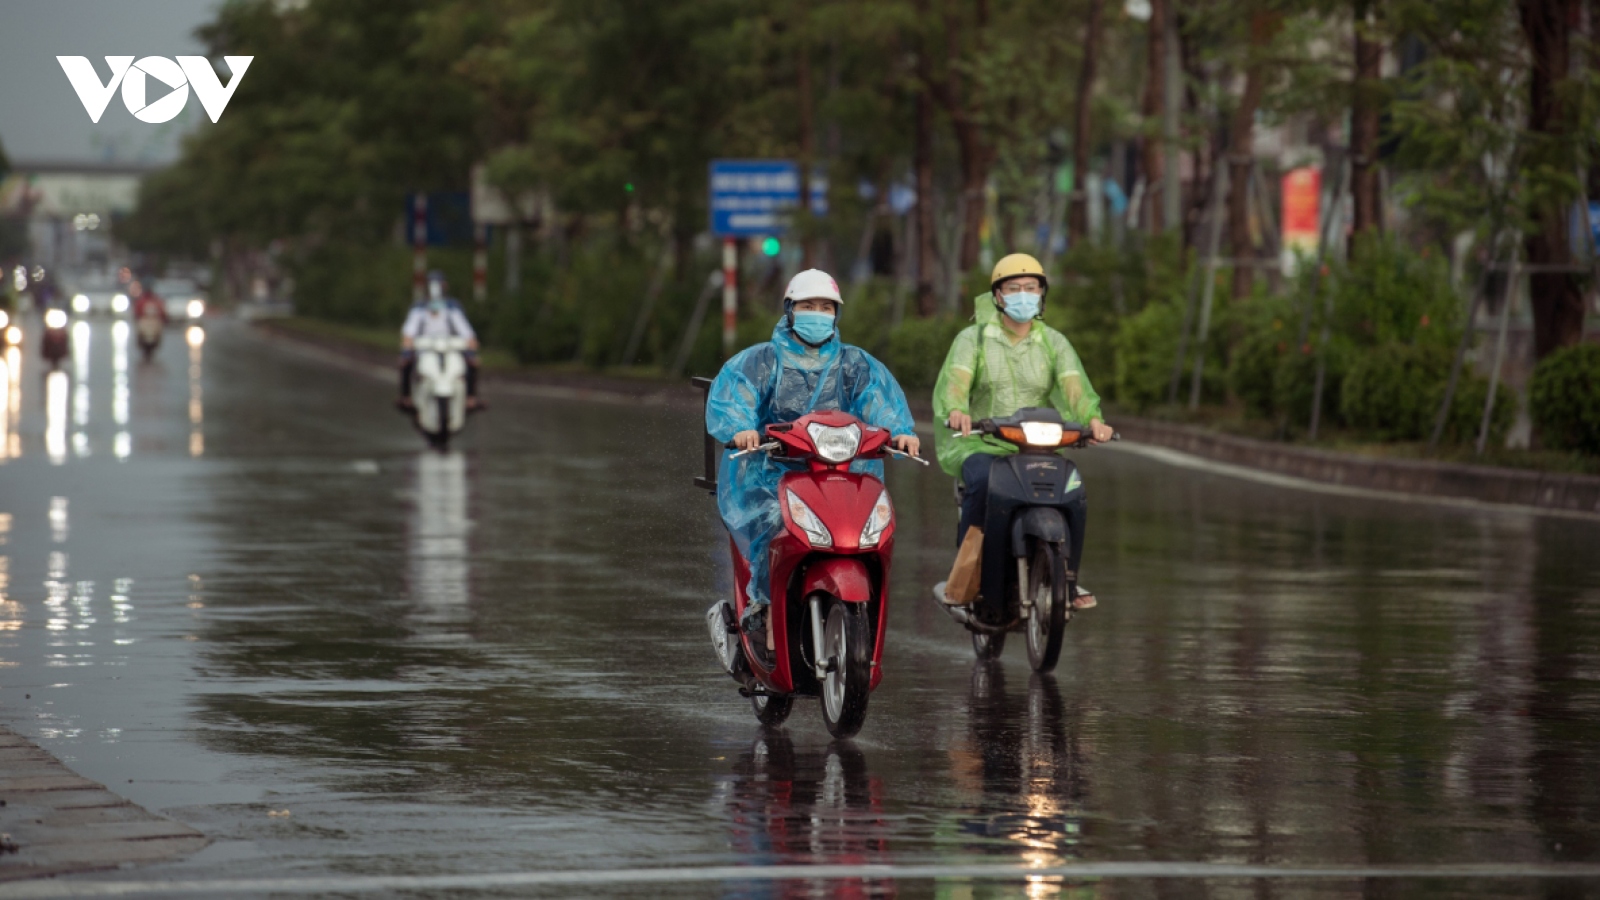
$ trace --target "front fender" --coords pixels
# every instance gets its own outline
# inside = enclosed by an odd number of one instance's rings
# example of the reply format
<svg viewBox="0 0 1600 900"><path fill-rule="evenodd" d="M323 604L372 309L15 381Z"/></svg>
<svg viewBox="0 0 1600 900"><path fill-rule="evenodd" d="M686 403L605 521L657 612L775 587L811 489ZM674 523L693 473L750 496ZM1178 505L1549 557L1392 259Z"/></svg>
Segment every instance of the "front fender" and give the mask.
<svg viewBox="0 0 1600 900"><path fill-rule="evenodd" d="M816 592L824 592L846 602L867 603L871 598L871 581L865 562L857 557L831 556L814 560L807 566L802 583L801 597L807 597Z"/></svg>
<svg viewBox="0 0 1600 900"><path fill-rule="evenodd" d="M1064 543L1067 539L1067 529L1064 517L1059 510L1051 507L1032 507L1026 509L1013 519L1011 536L1013 555L1019 558L1027 555L1027 537L1031 536L1045 542L1054 543Z"/></svg>

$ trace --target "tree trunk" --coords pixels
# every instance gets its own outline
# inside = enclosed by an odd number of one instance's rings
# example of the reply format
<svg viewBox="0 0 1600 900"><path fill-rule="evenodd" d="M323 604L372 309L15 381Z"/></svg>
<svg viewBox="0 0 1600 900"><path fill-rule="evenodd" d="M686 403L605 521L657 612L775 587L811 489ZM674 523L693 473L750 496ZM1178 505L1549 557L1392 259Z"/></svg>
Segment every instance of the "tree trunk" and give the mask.
<svg viewBox="0 0 1600 900"><path fill-rule="evenodd" d="M1560 97L1570 76L1570 35L1578 20L1578 0L1518 0L1522 27L1528 40L1532 64L1528 129L1545 140L1547 146L1540 158L1529 161L1560 171L1573 171L1573 162L1565 145L1570 142L1571 111ZM1534 327L1534 353L1537 360L1558 349L1578 343L1582 337L1585 303L1576 272L1539 271L1537 267L1571 265L1573 261L1568 232L1569 206L1575 198L1568 196L1546 201L1535 213L1537 224L1525 239Z"/></svg>
<svg viewBox="0 0 1600 900"><path fill-rule="evenodd" d="M944 80L934 85L937 95L951 120L957 143L962 179L960 210L962 229L957 258L960 273L968 271L977 264L982 246L982 227L986 213L986 187L993 154L973 113L972 100L967 94L957 62L963 58L959 36L965 30L974 34L975 56L983 52L982 40L988 17L987 3L977 0L974 26L969 29L962 25L948 4L944 14L947 68Z"/></svg>
<svg viewBox="0 0 1600 900"><path fill-rule="evenodd" d="M1232 296L1237 299L1249 296L1253 282L1254 267L1246 263L1255 257L1255 248L1250 229L1250 191L1253 157L1253 124L1264 92L1268 69L1259 57L1272 40L1282 22L1281 16L1269 11L1258 11L1252 15L1250 30L1250 47L1253 58L1248 65L1244 90L1234 111L1230 127L1227 163L1229 167L1228 226L1231 252L1236 261L1233 269Z"/></svg>
<svg viewBox="0 0 1600 900"><path fill-rule="evenodd" d="M1168 0L1150 0L1151 13L1147 37L1147 73L1142 109L1146 126L1143 142L1142 167L1147 190L1145 197L1145 220L1148 233L1159 234L1164 230L1161 190L1164 158L1162 140L1153 129L1160 122L1164 107L1165 87L1165 25Z"/></svg>
<svg viewBox="0 0 1600 900"><path fill-rule="evenodd" d="M1356 237L1369 230L1381 230L1381 202L1378 169L1379 129L1380 123L1382 46L1369 29L1375 24L1369 0L1357 0L1355 7L1355 78L1352 88L1351 115L1351 174L1353 217L1350 248L1354 251Z"/></svg>
<svg viewBox="0 0 1600 900"><path fill-rule="evenodd" d="M927 317L936 314L938 304L933 274L939 269L933 200L934 182L933 173L933 101L928 88L924 85L916 94L915 111L914 159L916 199L915 211L917 236L916 303L919 316Z"/></svg>
<svg viewBox="0 0 1600 900"><path fill-rule="evenodd" d="M1073 163L1074 189L1069 199L1069 244L1075 247L1087 234L1087 211L1086 178L1092 147L1091 123L1093 89L1096 75L1104 0L1090 0L1088 19L1085 27L1084 52L1076 96Z"/></svg>
<svg viewBox="0 0 1600 900"><path fill-rule="evenodd" d="M811 209L811 191L810 187L815 156L815 128L812 83L812 72L809 43L802 34L797 46L797 75L799 138L799 151L798 168L800 181L798 206L802 223L806 223ZM815 266L815 239L808 226L801 231L801 269L809 269Z"/></svg>

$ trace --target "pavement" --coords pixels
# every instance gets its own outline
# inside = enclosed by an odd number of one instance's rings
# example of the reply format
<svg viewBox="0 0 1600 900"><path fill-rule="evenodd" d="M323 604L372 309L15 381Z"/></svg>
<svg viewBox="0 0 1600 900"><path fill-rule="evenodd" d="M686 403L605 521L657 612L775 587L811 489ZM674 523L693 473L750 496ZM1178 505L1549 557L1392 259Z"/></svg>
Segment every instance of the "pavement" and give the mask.
<svg viewBox="0 0 1600 900"><path fill-rule="evenodd" d="M1101 605L1073 620L1057 673L1033 675L1015 645L999 663L975 664L967 639L928 598L955 550L949 480L920 466L889 466L898 520L885 674L858 739L831 741L814 703L801 702L784 729L762 730L707 646L702 613L729 585L726 543L710 499L690 485L701 459L693 408L486 385L493 410L475 418L450 453L434 453L392 408L393 369L266 337L242 323L210 318L197 336L174 329L154 363L140 363L110 322L83 323L65 372L44 374L33 355L7 359L0 396L0 722L84 779L161 818L210 841L184 855L111 871L0 883L0 897L315 895L700 897L705 896L1583 896L1600 890L1600 567L1600 524L1550 516L1411 503L1268 482L1118 447L1075 453L1091 499L1084 573Z"/></svg>

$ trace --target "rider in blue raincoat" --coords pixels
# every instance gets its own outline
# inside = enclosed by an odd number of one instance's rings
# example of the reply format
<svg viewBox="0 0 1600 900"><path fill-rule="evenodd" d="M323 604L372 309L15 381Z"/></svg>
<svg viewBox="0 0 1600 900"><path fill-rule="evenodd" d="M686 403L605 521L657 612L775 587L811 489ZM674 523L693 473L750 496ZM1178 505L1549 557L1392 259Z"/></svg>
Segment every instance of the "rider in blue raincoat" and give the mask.
<svg viewBox="0 0 1600 900"><path fill-rule="evenodd" d="M884 365L858 347L841 344L836 319L843 302L834 278L814 268L792 278L784 296L784 315L774 328L771 341L747 348L726 363L711 386L706 411L706 429L717 441L748 449L760 445L764 426L793 421L815 410L840 410L873 425L890 429L896 449L916 455L920 445L903 391ZM752 571L747 593L750 602L741 625L747 634L765 631L769 650L772 639L767 613L770 542L783 528L776 490L781 477L799 466L772 459L766 453L750 453L735 459L725 450L719 467L717 501L722 518ZM882 462L856 460L850 470L883 478Z"/></svg>

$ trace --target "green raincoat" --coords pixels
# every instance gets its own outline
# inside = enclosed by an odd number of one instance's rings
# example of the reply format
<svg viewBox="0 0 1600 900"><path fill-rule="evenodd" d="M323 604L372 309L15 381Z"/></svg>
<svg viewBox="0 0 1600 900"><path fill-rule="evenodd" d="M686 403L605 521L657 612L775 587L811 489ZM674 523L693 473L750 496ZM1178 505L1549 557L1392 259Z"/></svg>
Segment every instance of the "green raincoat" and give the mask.
<svg viewBox="0 0 1600 900"><path fill-rule="evenodd" d="M975 419L1009 416L1021 408L1052 406L1068 421L1086 425L1102 416L1099 398L1068 338L1036 319L1027 337L1018 341L1001 323L991 293L975 297L976 323L960 332L953 343L937 380L933 398L937 455L943 471L959 478L963 462L974 453L1009 455L1017 452L1015 446L977 434L963 438L943 426L952 411L963 411Z"/></svg>

